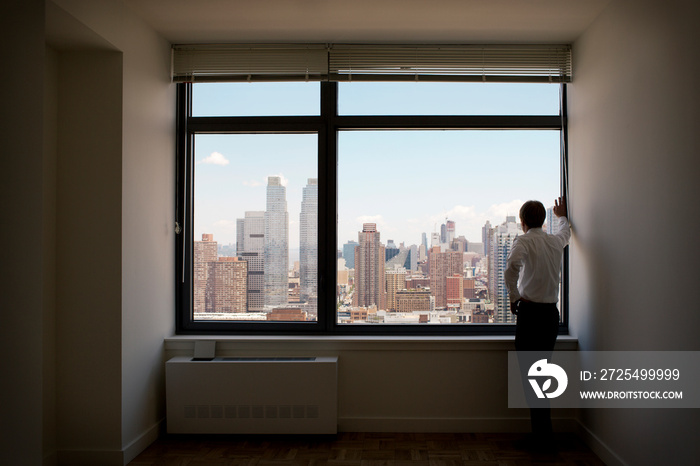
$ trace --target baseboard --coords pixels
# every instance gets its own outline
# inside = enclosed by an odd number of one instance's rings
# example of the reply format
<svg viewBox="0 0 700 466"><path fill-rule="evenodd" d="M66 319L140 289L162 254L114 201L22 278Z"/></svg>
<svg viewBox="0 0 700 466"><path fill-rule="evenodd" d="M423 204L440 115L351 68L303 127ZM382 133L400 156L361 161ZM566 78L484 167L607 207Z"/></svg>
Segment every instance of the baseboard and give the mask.
<svg viewBox="0 0 700 466"><path fill-rule="evenodd" d="M577 429L576 432L578 435L599 458L608 466L627 466L627 463L622 460L619 456L615 454L611 448L606 445L603 441L578 420L576 420Z"/></svg>
<svg viewBox="0 0 700 466"><path fill-rule="evenodd" d="M487 433L524 433L530 431L530 417L520 418L380 418L346 417L338 419L338 431L343 432L440 432L445 433L456 432ZM572 418L553 418L553 426L556 431L567 432L576 431L576 420Z"/></svg>
<svg viewBox="0 0 700 466"><path fill-rule="evenodd" d="M161 420L145 431L122 450L124 455L123 461L123 465L126 465L139 455L143 451L150 445L157 440L161 432L164 432L165 419L161 419Z"/></svg>
<svg viewBox="0 0 700 466"><path fill-rule="evenodd" d="M144 432L126 446L120 450L62 450L57 452L55 464L59 466L125 466L135 458L152 443L157 439L164 426L164 419L158 422Z"/></svg>

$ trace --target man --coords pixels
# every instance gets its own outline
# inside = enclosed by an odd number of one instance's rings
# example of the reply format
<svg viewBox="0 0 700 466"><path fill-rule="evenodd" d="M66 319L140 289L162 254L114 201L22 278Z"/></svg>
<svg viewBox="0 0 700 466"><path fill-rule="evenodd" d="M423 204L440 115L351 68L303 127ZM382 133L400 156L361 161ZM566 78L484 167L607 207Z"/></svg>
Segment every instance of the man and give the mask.
<svg viewBox="0 0 700 466"><path fill-rule="evenodd" d="M564 247L568 244L571 234L565 201L560 197L555 202L553 212L558 218L558 231L554 234L548 234L541 228L547 215L544 207L540 201L528 201L520 208L520 218L524 233L515 239L508 258L504 276L511 303L511 312L517 316L515 343L515 347L518 352L536 351L549 353L553 351L559 327L559 312L557 308L563 251ZM541 408L532 402L531 407L531 417L532 429L537 441L544 441L552 432L550 410L547 403ZM527 372L530 365L525 356L519 353L521 371Z"/></svg>

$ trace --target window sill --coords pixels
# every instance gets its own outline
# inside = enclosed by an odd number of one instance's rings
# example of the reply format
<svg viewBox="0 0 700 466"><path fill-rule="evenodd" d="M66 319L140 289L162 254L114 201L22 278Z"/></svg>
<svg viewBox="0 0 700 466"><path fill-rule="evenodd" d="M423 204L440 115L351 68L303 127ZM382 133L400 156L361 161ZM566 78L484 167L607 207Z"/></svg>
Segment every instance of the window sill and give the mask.
<svg viewBox="0 0 700 466"><path fill-rule="evenodd" d="M217 341L217 351L227 352L246 351L321 351L426 351L514 351L514 336L358 336L277 336L255 335L178 335L164 339L165 352L191 353L197 340ZM560 335L557 339L555 350L573 351L578 349L578 339L569 335Z"/></svg>

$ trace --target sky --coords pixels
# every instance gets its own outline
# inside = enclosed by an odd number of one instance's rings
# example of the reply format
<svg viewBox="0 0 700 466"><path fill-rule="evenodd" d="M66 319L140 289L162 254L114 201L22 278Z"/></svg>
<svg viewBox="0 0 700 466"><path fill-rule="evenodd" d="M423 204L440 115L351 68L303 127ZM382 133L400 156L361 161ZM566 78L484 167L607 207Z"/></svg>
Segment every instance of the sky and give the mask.
<svg viewBox="0 0 700 466"><path fill-rule="evenodd" d="M494 224L502 223L507 215L516 215L524 200L539 199L549 208L559 194L559 131L354 131L340 133L338 152L338 247L350 240L356 241L363 222L376 223L383 243L390 239L396 243L419 244L424 231L429 236L447 219L456 221L456 234L472 242L481 242L481 229L487 220ZM212 233L219 244L235 243L235 223L246 211L265 210L265 190L268 176L280 176L286 186L290 228L290 249L298 248L301 195L308 178L316 178L317 136L313 134L232 134L228 135L197 135L195 139L195 238L200 239L202 233ZM558 114L559 87L555 85L447 84L426 86L422 83L348 83L339 86L339 108L341 114L518 114ZM268 83L264 85L243 83L222 85L204 84L195 85L193 112L194 116L243 115L318 115L318 83Z"/></svg>

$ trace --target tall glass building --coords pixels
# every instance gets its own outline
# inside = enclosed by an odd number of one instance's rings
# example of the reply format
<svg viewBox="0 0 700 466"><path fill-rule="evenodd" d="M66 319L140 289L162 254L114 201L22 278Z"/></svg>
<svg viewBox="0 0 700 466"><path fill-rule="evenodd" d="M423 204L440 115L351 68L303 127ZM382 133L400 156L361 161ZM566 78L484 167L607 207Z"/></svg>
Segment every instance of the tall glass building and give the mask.
<svg viewBox="0 0 700 466"><path fill-rule="evenodd" d="M248 263L247 270L247 310L250 312L258 312L264 310L265 300L264 265L265 237L265 213L261 211L246 211L244 219L237 219L237 256L244 260Z"/></svg>
<svg viewBox="0 0 700 466"><path fill-rule="evenodd" d="M270 307L288 304L288 300L289 224L286 199L286 187L282 185L280 177L272 176L268 178L266 208L265 214L264 263L265 306Z"/></svg>
<svg viewBox="0 0 700 466"><path fill-rule="evenodd" d="M300 298L301 302L311 302L315 301L317 297L318 264L318 244L317 240L318 222L318 178L309 178L307 182L307 186L303 189L300 218Z"/></svg>
<svg viewBox="0 0 700 466"><path fill-rule="evenodd" d="M346 262L346 267L349 269L355 269L355 248L360 244L356 242L351 240L343 245L343 257Z"/></svg>

